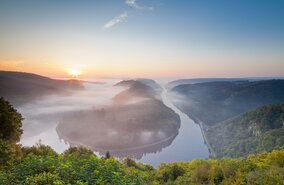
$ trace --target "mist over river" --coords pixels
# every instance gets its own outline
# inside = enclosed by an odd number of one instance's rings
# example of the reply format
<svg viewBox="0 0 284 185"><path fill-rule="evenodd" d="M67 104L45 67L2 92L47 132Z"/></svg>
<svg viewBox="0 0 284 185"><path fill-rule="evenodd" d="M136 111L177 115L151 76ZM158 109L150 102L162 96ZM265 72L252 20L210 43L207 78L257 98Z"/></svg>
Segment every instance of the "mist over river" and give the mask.
<svg viewBox="0 0 284 185"><path fill-rule="evenodd" d="M181 126L179 132L177 136L171 144L171 145L156 153L152 154L148 154L144 156L140 161L146 163L156 166L163 162L168 162L186 160L191 160L197 158L208 158L209 152L207 147L204 141L201 130L198 124L197 124L185 114L179 110L176 106L174 106L169 97L166 89L164 87L161 95L163 103L170 108L180 116L181 122Z"/></svg>
<svg viewBox="0 0 284 185"><path fill-rule="evenodd" d="M24 133L20 142L24 146L31 146L39 142L50 146L59 153L70 147L70 144L60 139L56 130L57 126L64 116L70 114L74 111L102 108L110 104L114 96L125 89L126 87L112 86L120 80L109 80L102 84L84 83L86 90L76 92L69 96L48 96L42 100L27 104L16 108L20 111L24 118L23 125ZM173 105L169 97L175 97L169 95L164 87L161 96L162 102L168 107L172 109L175 113L179 115L181 122L180 128L178 134L163 143L150 146L156 150L147 150L143 151L143 156L137 158L139 161L156 166L162 162L168 162L184 160L189 160L197 158L206 158L209 156L209 152L202 135L199 125L194 123L195 122Z"/></svg>
<svg viewBox="0 0 284 185"><path fill-rule="evenodd" d="M72 114L73 111L84 110L95 108L101 108L111 103L111 99L118 93L125 89L121 87L115 87L112 85L120 81L118 80L109 80L102 84L84 83L85 89L84 91L79 91L74 93L70 96L58 96L54 95L45 97L44 99L27 104L22 105L24 106L17 107L18 111L24 116L23 127L24 131L20 143L24 146L31 146L39 142L50 146L58 152L63 152L64 150L69 148L69 144L60 139L56 131L56 127L65 115Z"/></svg>

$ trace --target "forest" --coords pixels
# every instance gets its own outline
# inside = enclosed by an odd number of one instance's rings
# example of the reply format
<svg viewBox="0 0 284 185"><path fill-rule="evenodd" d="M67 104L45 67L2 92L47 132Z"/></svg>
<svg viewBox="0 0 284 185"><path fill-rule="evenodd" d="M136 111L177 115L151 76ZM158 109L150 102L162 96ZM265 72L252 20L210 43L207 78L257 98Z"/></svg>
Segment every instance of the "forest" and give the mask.
<svg viewBox="0 0 284 185"><path fill-rule="evenodd" d="M179 85L171 89L172 93L180 95L174 101L177 106L197 123L203 125L204 129L204 133L208 139L208 144L213 152L211 152L212 157L242 157L251 154L256 154L265 151L271 151L277 149L283 149L284 145L284 132L283 128L284 114L284 108L283 106L284 96L283 92L284 88L284 80L258 80L254 81L244 80L238 81L218 81L190 84Z"/></svg>
<svg viewBox="0 0 284 185"><path fill-rule="evenodd" d="M190 161L186 161L167 163L162 163L156 168L149 165L140 163L130 158L116 159L107 151L105 157L96 156L90 149L82 147L71 147L61 154L56 153L51 147L43 145L39 143L35 146L29 147L24 147L17 144L23 131L22 128L22 116L10 103L2 98L0 98L0 175L0 184L15 185L23 184L34 185L57 185L74 184L78 185L97 184L174 184L283 184L284 180L284 150L275 150L271 152L264 152L257 154L235 159L231 158L213 159L197 159Z"/></svg>
<svg viewBox="0 0 284 185"><path fill-rule="evenodd" d="M207 134L213 148L217 155L216 157L222 157L226 156L233 157L245 156L249 154L258 153L264 151L271 151L274 149L284 149L284 130L283 126L284 120L284 103L281 104L267 105L245 113L241 115L218 124L208 129Z"/></svg>

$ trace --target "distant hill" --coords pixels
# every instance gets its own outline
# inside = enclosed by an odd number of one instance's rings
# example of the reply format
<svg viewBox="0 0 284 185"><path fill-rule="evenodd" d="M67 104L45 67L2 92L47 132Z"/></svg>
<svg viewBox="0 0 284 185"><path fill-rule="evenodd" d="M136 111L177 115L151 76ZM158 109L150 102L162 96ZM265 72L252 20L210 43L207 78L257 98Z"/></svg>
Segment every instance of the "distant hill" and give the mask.
<svg viewBox="0 0 284 185"><path fill-rule="evenodd" d="M239 81L229 82L225 81L180 85L171 89L171 93L175 95L174 104L194 120L200 123L202 129L208 145L212 151L212 157L225 157L223 156L235 157L244 156L251 153L256 153L262 151L270 151L274 149L283 147L284 139L283 121L284 119L283 109L284 97L284 80L265 80L263 81ZM263 106L281 103L283 104L265 107L255 110L255 109Z"/></svg>
<svg viewBox="0 0 284 185"><path fill-rule="evenodd" d="M166 87L169 89L173 88L180 85L191 84L201 83L212 82L224 82L229 81L227 82L238 81L248 81L248 78L193 78L191 79L180 79L172 81L166 84Z"/></svg>
<svg viewBox="0 0 284 185"><path fill-rule="evenodd" d="M140 82L150 87L158 93L161 93L162 89L160 85L155 81L151 79L137 78L139 79L131 80L124 80L114 85L117 86L130 86L135 83Z"/></svg>
<svg viewBox="0 0 284 185"><path fill-rule="evenodd" d="M139 159L146 153L151 153L156 152L171 144L171 143L177 135L180 127L180 118L173 110L163 104L163 103L158 97L156 90L140 81L136 80L128 80L117 83L116 86L126 86L127 88L115 96L111 104L99 109L94 108L89 110L82 110L73 112L63 118L57 127L57 131L60 137L72 145L85 145L91 147L93 150L101 152L103 155L107 150L113 155L120 157L131 156Z"/></svg>
<svg viewBox="0 0 284 185"><path fill-rule="evenodd" d="M114 85L115 86L122 86L129 87L137 81L134 80L123 80L119 82Z"/></svg>
<svg viewBox="0 0 284 185"><path fill-rule="evenodd" d="M71 92L71 90L81 90L85 88L80 81L76 80L57 80L38 75L29 73L20 72L0 71L0 96L2 96L8 100L14 105L17 106L29 102L46 95L57 94L67 94Z"/></svg>
<svg viewBox="0 0 284 185"><path fill-rule="evenodd" d="M158 93L161 93L162 92L162 88L161 87L155 80L142 78L139 78L135 80L143 83L148 86L149 86L153 89Z"/></svg>
<svg viewBox="0 0 284 185"><path fill-rule="evenodd" d="M126 98L141 97L150 98L154 98L157 92L154 89L147 85L139 81L131 80L125 80L116 84L115 86L124 86L128 87L127 89L117 94L114 98L114 100L118 101L122 100L123 102Z"/></svg>
<svg viewBox="0 0 284 185"><path fill-rule="evenodd" d="M284 80L266 80L264 81L256 81L252 82L246 81L224 82L214 82L180 85L175 87L170 91L181 95L180 98L176 99L175 103L179 108L190 116L203 122L207 125L213 125L219 122L221 122L245 112L256 108L265 105L284 102Z"/></svg>
<svg viewBox="0 0 284 185"><path fill-rule="evenodd" d="M136 96L147 97L151 97L151 98L155 97L159 99L160 98L160 94L162 90L161 86L157 84L154 80L148 79L138 79L136 80L124 80L114 85L117 86L123 86L128 87L130 88L124 91L123 91L115 96L115 100L116 99L124 97L122 96L129 97L129 96L125 94L129 94L129 93Z"/></svg>
<svg viewBox="0 0 284 185"><path fill-rule="evenodd" d="M217 157L221 157L225 156L234 157L244 156L248 154L254 153L258 153L264 151L272 151L273 149L277 149L284 148L284 103L275 105L265 106L252 111L247 112L235 118L221 123L209 129L207 133L208 138L213 149L217 155Z"/></svg>
<svg viewBox="0 0 284 185"><path fill-rule="evenodd" d="M179 85L190 84L202 83L211 82L226 82L243 81L252 81L250 82L257 81L265 80L280 79L284 79L284 78L278 77L250 77L246 78L199 78L185 79L181 79L169 82L166 86L169 89L173 88Z"/></svg>

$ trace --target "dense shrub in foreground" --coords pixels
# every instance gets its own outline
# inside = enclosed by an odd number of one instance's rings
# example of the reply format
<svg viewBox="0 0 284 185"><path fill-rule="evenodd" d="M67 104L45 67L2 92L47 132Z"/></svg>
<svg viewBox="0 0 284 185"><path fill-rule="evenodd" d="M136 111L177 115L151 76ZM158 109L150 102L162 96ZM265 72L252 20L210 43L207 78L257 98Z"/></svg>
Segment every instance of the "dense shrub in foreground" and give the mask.
<svg viewBox="0 0 284 185"><path fill-rule="evenodd" d="M122 160L118 160L112 157L108 158L101 158L93 154L91 150L81 147L77 148L73 147L67 150L62 154L58 154L49 147L41 145L23 148L23 153L22 157L6 165L0 172L0 184L8 185L13 184L17 185L21 184L36 185L57 185L74 184L78 185L93 184L108 184L112 185L131 184L229 184L266 184L281 185L284 181L284 150L276 150L269 153L263 153L255 155L251 155L246 158L233 159L229 158L225 158L216 160L208 159L200 159L189 161L167 163L163 163L156 169L149 165L139 163L132 159L128 158Z"/></svg>

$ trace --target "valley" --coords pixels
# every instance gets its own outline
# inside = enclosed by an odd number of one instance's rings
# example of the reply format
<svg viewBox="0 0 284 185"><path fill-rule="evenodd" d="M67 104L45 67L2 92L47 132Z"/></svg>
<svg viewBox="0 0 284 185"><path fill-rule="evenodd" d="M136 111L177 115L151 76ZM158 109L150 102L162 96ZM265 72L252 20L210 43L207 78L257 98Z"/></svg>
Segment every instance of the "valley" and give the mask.
<svg viewBox="0 0 284 185"><path fill-rule="evenodd" d="M281 105L276 105L284 102L284 80L279 79L273 80L245 80L221 81L212 79L203 83L183 84L178 85L170 90L173 94L172 98L176 106L194 120L201 126L209 148L211 152L210 156L214 158L217 157L239 157L263 151L270 151L274 149L283 148L283 118ZM262 127L263 123L267 125L265 132L260 130L253 132L262 133L256 136L251 131L251 127L256 128ZM278 127L270 128L268 125L276 123L277 121ZM260 115L258 110L262 110Z"/></svg>
<svg viewBox="0 0 284 185"><path fill-rule="evenodd" d="M23 126L24 132L20 143L26 146L31 146L37 143L50 145L58 152L62 152L71 146L83 146L90 147L96 154L103 156L107 152L119 158L130 156L142 162L156 166L162 162L166 162L197 159L195 158L221 157L226 156L237 157L263 151L269 151L283 147L282 140L283 135L281 125L273 130L267 130L261 135L262 139L258 139L250 133L245 134L240 130L247 130L252 126L242 126L253 122L251 118L241 118L246 116L246 112L265 105L283 102L283 80L218 79L200 79L182 80L171 82L163 86L150 79L121 80L117 79L96 81L55 80L32 74L11 73L5 72L0 77L18 81L15 83L4 83L5 89L0 91L0 95L6 97L14 102L17 108L24 116ZM281 124L282 114L271 116L268 111L261 120L268 120L267 125L274 118ZM20 95L16 94L19 87L18 83L24 85L27 90ZM264 138L269 138L270 142L269 147L262 147ZM264 123L256 120L253 124L255 128ZM34 88L33 94L28 93L28 88ZM74 81L73 86L67 84ZM230 151L240 150L240 153ZM233 132L237 136L231 137ZM273 138L273 134L278 137Z"/></svg>

